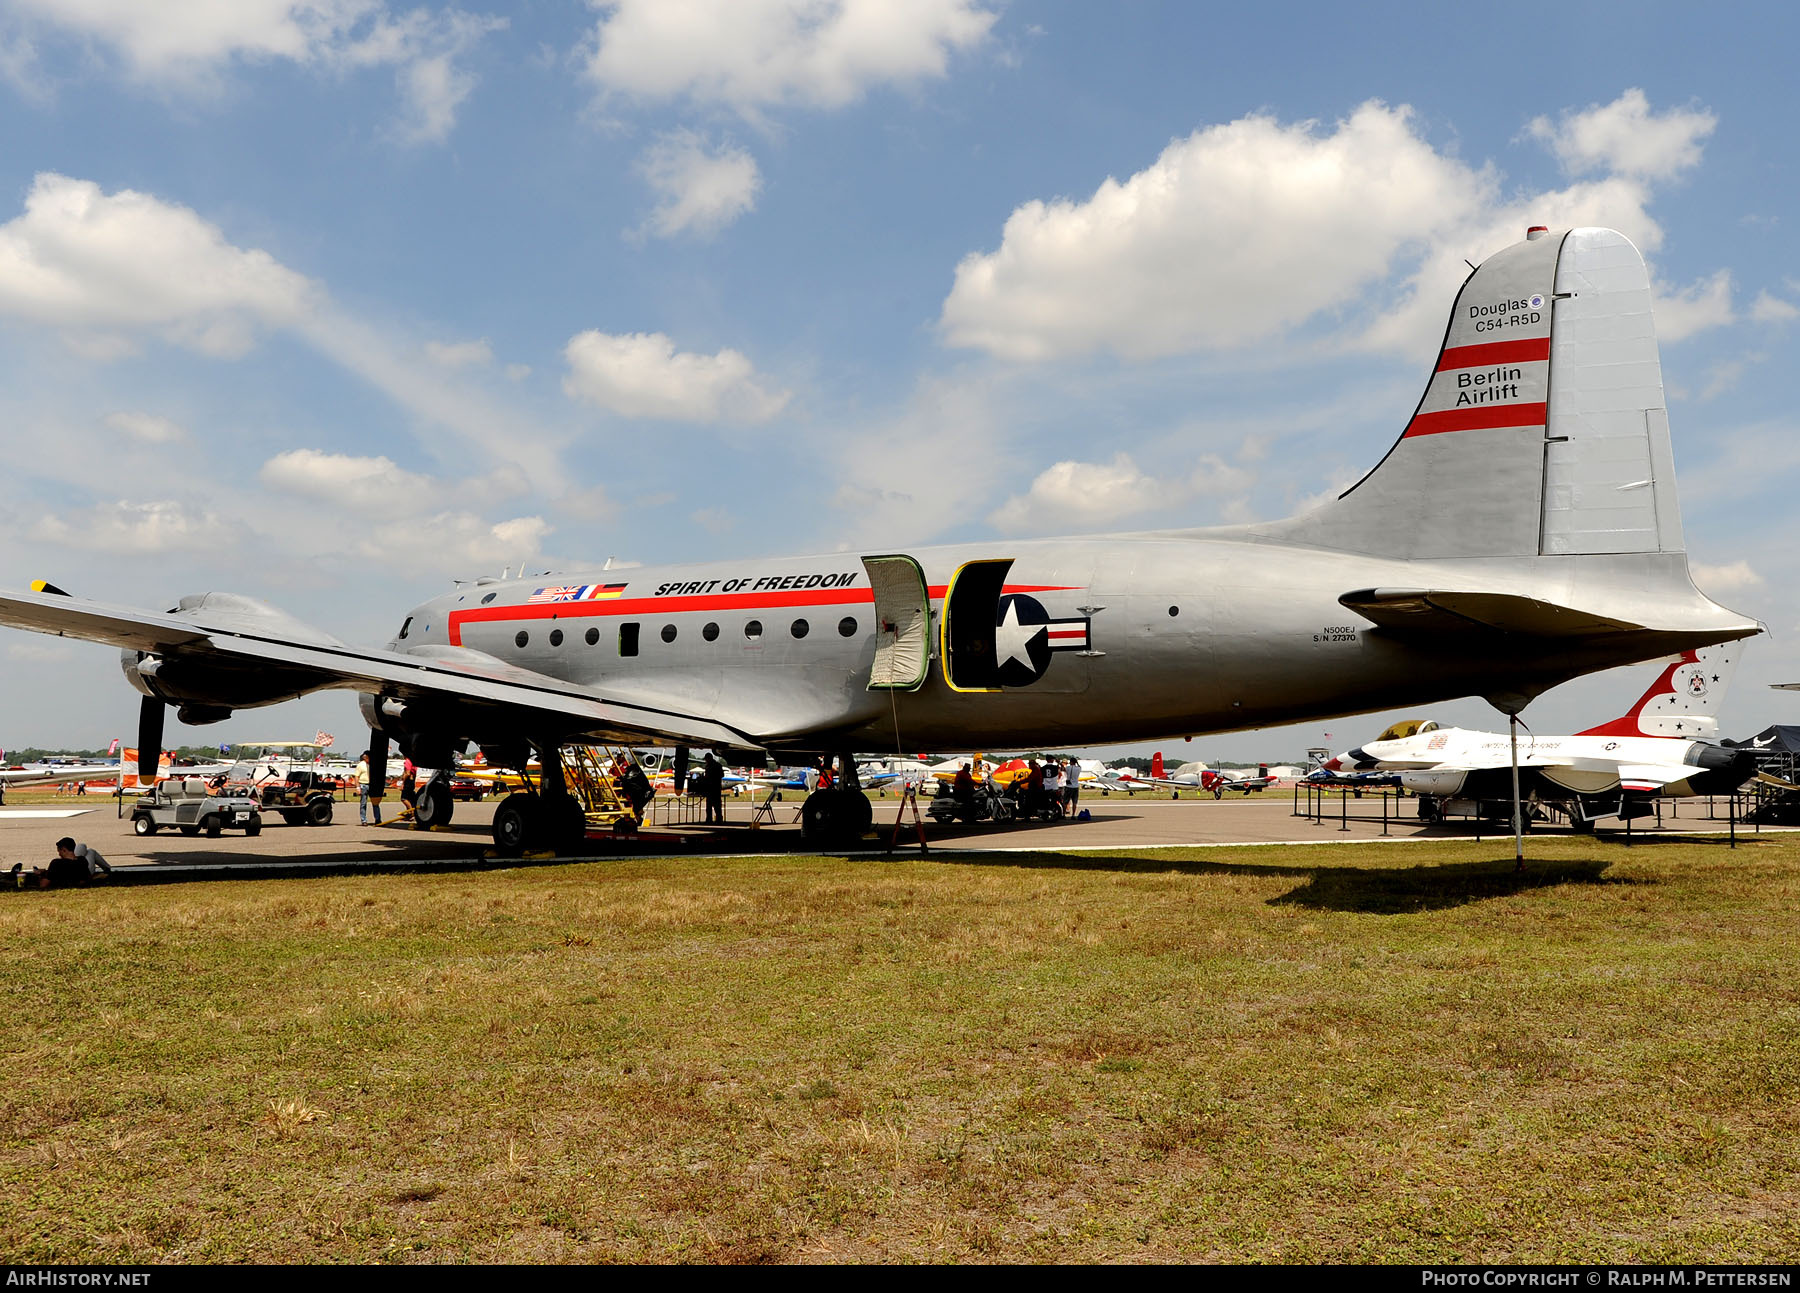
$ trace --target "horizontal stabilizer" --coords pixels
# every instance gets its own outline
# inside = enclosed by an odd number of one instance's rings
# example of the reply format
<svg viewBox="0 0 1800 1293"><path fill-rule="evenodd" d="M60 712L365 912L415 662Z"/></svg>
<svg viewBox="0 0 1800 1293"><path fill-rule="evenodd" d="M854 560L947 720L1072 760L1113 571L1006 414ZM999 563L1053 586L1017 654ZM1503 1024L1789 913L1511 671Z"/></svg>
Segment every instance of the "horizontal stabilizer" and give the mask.
<svg viewBox="0 0 1800 1293"><path fill-rule="evenodd" d="M1706 770L1695 766L1679 764L1660 765L1652 764L1622 764L1618 766L1619 781L1626 789L1646 791L1660 790L1663 786L1701 774Z"/></svg>
<svg viewBox="0 0 1800 1293"><path fill-rule="evenodd" d="M1645 626L1528 597L1492 592L1376 588L1348 592L1338 599L1341 604L1379 626L1391 630L1435 633L1481 631L1510 633L1549 638L1578 638L1642 630Z"/></svg>

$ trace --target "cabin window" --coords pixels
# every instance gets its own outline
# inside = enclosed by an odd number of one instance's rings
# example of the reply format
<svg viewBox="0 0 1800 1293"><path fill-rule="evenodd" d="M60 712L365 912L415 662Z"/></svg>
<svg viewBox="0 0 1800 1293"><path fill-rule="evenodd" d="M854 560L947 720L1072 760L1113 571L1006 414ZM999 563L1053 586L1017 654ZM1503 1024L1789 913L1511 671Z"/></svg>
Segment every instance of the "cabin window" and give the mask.
<svg viewBox="0 0 1800 1293"><path fill-rule="evenodd" d="M623 623L619 626L618 647L618 653L622 657L638 656L639 644L639 623Z"/></svg>
<svg viewBox="0 0 1800 1293"><path fill-rule="evenodd" d="M526 631L522 630L515 635L515 645L519 648L524 649L527 645L530 637Z"/></svg>
<svg viewBox="0 0 1800 1293"><path fill-rule="evenodd" d="M1168 613L1170 617L1176 617L1179 613L1179 607L1172 605L1168 609Z"/></svg>
<svg viewBox="0 0 1800 1293"><path fill-rule="evenodd" d="M552 647L559 647L563 641L563 632L559 629L553 629L549 636L549 642Z"/></svg>
<svg viewBox="0 0 1800 1293"><path fill-rule="evenodd" d="M718 638L720 631L719 625L714 622L709 622L702 628L702 635L705 640L709 642L715 641Z"/></svg>
<svg viewBox="0 0 1800 1293"><path fill-rule="evenodd" d="M746 622L744 629L744 634L747 640L754 641L759 641L763 633L763 626L760 620L753 620Z"/></svg>
<svg viewBox="0 0 1800 1293"><path fill-rule="evenodd" d="M677 627L673 624L665 624L661 630L661 638L666 643L672 643L676 640L677 634Z"/></svg>
<svg viewBox="0 0 1800 1293"><path fill-rule="evenodd" d="M494 601L497 596L497 592L491 592L481 597L481 604L485 605Z"/></svg>
<svg viewBox="0 0 1800 1293"><path fill-rule="evenodd" d="M792 636L796 639L801 639L807 636L809 629L809 623L804 619L796 619L791 626L791 630Z"/></svg>
<svg viewBox="0 0 1800 1293"><path fill-rule="evenodd" d="M590 627L586 632L584 636L586 643L590 646L596 645L600 636L599 630L594 627Z"/></svg>
<svg viewBox="0 0 1800 1293"><path fill-rule="evenodd" d="M857 622L855 618L847 616L840 620L838 627L840 635L847 638L855 635L857 631Z"/></svg>

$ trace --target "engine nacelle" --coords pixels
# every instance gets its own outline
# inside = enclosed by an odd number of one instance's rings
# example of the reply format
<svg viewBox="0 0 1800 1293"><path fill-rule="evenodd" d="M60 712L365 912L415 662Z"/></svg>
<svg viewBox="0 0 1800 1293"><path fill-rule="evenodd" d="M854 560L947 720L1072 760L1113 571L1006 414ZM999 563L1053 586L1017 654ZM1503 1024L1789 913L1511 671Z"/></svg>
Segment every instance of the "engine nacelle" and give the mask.
<svg viewBox="0 0 1800 1293"><path fill-rule="evenodd" d="M358 697L361 715L371 730L391 737L414 764L428 768L454 768L457 757L467 748L468 740L451 734L450 724L440 719L434 720L427 706L411 704L389 696L375 696L364 693Z"/></svg>
<svg viewBox="0 0 1800 1293"><path fill-rule="evenodd" d="M128 683L141 694L180 708L181 721L195 723L216 722L230 716L232 711L275 704L316 691L329 682L314 670L216 652L200 641L189 647L177 647L157 654L124 649L120 660ZM268 638L338 648L343 643L256 599L236 594L214 592L183 597L169 614L178 618L203 618L209 629L235 630Z"/></svg>

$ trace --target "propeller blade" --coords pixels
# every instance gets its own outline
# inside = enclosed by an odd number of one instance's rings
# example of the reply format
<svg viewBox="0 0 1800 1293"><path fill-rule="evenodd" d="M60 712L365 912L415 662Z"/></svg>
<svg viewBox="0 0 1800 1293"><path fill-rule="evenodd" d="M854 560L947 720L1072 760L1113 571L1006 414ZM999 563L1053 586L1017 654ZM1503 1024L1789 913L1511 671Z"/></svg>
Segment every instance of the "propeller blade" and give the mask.
<svg viewBox="0 0 1800 1293"><path fill-rule="evenodd" d="M165 703L154 697L146 696L141 699L138 735L138 774L142 782L154 783L159 769L165 713Z"/></svg>

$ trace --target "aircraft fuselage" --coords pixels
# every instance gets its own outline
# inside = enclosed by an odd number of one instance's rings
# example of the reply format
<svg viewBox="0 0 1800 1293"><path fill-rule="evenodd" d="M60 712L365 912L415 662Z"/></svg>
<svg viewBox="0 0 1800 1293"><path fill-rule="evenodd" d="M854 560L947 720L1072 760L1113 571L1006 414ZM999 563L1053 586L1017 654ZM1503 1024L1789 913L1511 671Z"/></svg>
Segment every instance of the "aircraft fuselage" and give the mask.
<svg viewBox="0 0 1800 1293"><path fill-rule="evenodd" d="M930 591L936 660L918 691L895 693L867 688L878 639L873 593L859 553L568 573L470 585L414 608L394 649L461 645L603 694L715 719L770 745L801 749L894 747L897 721L901 748L979 744L1009 746L1094 744L1248 728L1481 693L1497 664L1516 687L1523 663L1492 635L1449 650L1441 640L1418 644L1368 623L1337 601L1348 589L1418 585L1428 574L1447 587L1493 575L1475 563L1406 561L1204 534L1045 541L914 550ZM987 610L1007 684L994 691L960 692L948 685L935 638L947 586L964 562L1010 558L999 602ZM1671 645L1623 636L1616 642L1581 647L1526 667L1543 688L1588 669L1656 656ZM1556 579L1558 561L1545 557L1530 577Z"/></svg>

